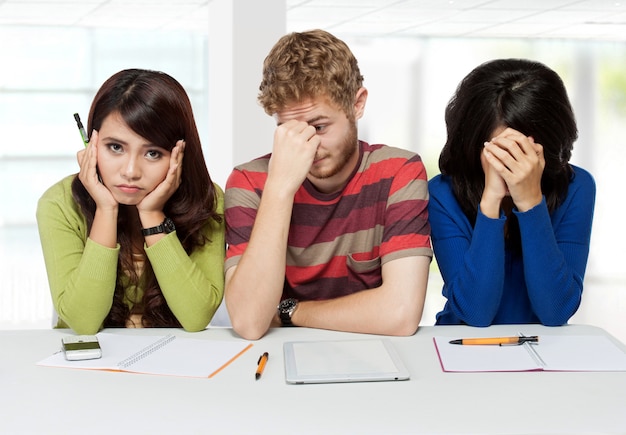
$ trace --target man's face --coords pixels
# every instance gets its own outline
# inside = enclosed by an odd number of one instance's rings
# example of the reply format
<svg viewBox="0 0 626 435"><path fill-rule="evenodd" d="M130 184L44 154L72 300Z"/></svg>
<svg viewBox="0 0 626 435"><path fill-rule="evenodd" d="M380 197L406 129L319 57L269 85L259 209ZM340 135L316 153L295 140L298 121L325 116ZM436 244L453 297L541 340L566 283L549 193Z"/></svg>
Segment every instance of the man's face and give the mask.
<svg viewBox="0 0 626 435"><path fill-rule="evenodd" d="M343 111L323 97L320 97L289 105L275 115L278 125L293 119L306 122L316 128L317 134L321 140L307 178L322 191L329 192L342 188L356 166L359 157L356 121L348 119L347 115Z"/></svg>

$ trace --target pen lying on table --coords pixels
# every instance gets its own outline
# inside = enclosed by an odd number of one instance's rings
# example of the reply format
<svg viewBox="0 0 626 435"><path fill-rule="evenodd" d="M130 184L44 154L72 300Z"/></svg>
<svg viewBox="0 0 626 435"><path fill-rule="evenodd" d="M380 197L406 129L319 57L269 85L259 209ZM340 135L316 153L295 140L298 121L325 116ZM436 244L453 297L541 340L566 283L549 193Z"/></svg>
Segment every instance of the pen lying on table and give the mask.
<svg viewBox="0 0 626 435"><path fill-rule="evenodd" d="M269 357L269 356L268 352L264 352L260 357L257 364L257 369L255 373L255 379L258 380L261 376L264 370Z"/></svg>
<svg viewBox="0 0 626 435"><path fill-rule="evenodd" d="M466 338L453 340L449 342L450 344L469 345L520 345L527 342L532 343L538 343L540 337L536 336L516 336L512 337L495 337L473 338Z"/></svg>

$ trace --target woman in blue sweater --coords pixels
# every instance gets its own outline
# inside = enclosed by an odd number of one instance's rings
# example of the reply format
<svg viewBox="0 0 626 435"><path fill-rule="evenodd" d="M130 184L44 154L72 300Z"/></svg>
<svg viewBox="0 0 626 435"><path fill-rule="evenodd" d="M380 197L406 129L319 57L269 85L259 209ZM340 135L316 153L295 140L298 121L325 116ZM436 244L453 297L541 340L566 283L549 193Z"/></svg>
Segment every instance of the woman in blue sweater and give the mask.
<svg viewBox="0 0 626 435"><path fill-rule="evenodd" d="M577 134L576 121L563 83L556 73L541 63L520 59L499 59L480 65L462 80L446 109L447 141L438 160L441 173L429 182L429 214L434 252L444 281L443 294L447 300L444 308L437 316L437 324L466 324L474 326L510 323L540 323L553 326L565 324L580 306L589 247L595 197L595 183L589 172L568 163Z"/></svg>

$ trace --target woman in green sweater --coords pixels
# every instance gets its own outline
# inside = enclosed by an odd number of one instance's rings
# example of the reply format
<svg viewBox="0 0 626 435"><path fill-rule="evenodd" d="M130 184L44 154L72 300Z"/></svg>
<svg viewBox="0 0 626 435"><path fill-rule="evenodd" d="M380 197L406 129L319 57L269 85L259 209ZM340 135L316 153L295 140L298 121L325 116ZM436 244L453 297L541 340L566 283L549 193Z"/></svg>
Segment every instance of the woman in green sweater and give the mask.
<svg viewBox="0 0 626 435"><path fill-rule="evenodd" d="M224 281L223 275L224 241L223 192L209 177L190 103L184 88L166 73L136 69L119 71L106 81L95 96L88 118L89 145L77 153L80 173L65 178L47 190L38 202L37 220L53 302L59 317L58 327L69 327L80 334L92 334L104 327L182 327L189 331L199 331L207 326L222 300Z"/></svg>

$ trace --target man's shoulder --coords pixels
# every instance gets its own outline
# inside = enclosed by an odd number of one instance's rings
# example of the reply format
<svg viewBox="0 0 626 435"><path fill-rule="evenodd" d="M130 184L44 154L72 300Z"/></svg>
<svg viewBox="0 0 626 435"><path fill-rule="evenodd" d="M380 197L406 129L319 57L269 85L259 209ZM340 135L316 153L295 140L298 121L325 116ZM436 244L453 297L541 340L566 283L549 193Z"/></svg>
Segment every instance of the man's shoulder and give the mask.
<svg viewBox="0 0 626 435"><path fill-rule="evenodd" d="M399 158L409 160L413 159L417 157L419 160L419 155L415 152L409 150L387 145L383 144L369 144L365 142L361 142L363 147L364 153L368 154L371 159L373 157L377 160L395 159Z"/></svg>
<svg viewBox="0 0 626 435"><path fill-rule="evenodd" d="M266 155L236 166L234 167L227 180L225 188L226 199L230 195L230 191L234 188L250 190L255 190L262 187L265 183L268 171L270 154Z"/></svg>
<svg viewBox="0 0 626 435"><path fill-rule="evenodd" d="M384 174L392 176L401 172L405 173L422 174L425 179L424 165L419 155L412 151L382 144L378 144L370 145L363 142L363 157L360 169L361 172Z"/></svg>
<svg viewBox="0 0 626 435"><path fill-rule="evenodd" d="M267 154L244 163L235 166L234 170L244 172L267 172L270 158L272 154Z"/></svg>

